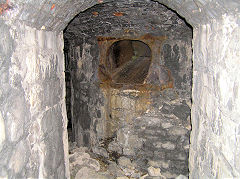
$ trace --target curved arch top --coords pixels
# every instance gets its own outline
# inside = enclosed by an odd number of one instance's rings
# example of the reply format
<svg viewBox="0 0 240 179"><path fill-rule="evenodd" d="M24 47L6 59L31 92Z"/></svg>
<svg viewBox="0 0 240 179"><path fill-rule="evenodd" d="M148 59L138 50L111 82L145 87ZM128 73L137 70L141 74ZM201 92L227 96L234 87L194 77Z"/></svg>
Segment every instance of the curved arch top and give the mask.
<svg viewBox="0 0 240 179"><path fill-rule="evenodd" d="M6 20L10 19L19 20L24 22L28 25L35 28L40 29L59 32L63 30L72 19L79 13L97 4L110 2L113 0L88 0L84 1L74 0L49 1L45 0L32 0L28 1L24 0L10 0L9 3L9 9L7 12L3 12L1 16ZM239 15L240 11L240 4L238 0L217 0L213 1L209 0L158 0L154 2L158 2L176 11L180 15L186 19L192 26L196 26L199 24L203 24L208 23L211 19L215 19L220 18L223 14L227 13L235 16ZM7 2L4 0L0 0L0 4L4 4Z"/></svg>

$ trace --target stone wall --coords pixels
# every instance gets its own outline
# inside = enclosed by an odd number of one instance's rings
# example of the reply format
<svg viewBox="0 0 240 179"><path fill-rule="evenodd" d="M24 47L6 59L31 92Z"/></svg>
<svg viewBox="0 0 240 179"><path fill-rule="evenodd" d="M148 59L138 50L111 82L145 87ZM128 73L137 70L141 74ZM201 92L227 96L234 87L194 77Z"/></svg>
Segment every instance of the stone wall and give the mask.
<svg viewBox="0 0 240 179"><path fill-rule="evenodd" d="M154 63L151 68L149 76L153 79L148 78L149 84L153 83L154 73L158 74L158 68L166 68L173 72L174 79L174 83L176 83L179 95L182 95L190 99L191 73L191 60L188 59L191 55L189 51L191 51L191 29L176 14L165 7L157 3L149 3L136 1L135 3L120 2L98 5L78 15L64 31L65 47L68 58L66 62L69 66L67 71L71 73L68 85L72 84L72 93L69 92L68 101L72 101L72 108L67 108L73 110L68 114L72 114L72 120L79 124L85 131L89 130L94 118L100 118L104 115L100 112L103 105L103 95L99 90L99 81L97 72L100 59L100 53L97 41L97 36L115 37L136 38L149 33L153 34L153 36L168 38L164 43L162 48L162 41L156 42L149 42L150 44L159 43L153 50L154 56ZM74 131L75 138L84 131ZM116 15L115 12L121 12L120 15ZM82 110L79 106L85 106ZM69 100L71 94L73 99ZM181 61L181 68L178 63ZM86 134L89 139L90 134ZM184 76L185 72L189 75ZM166 59L165 63L162 59ZM81 141L84 139L81 136ZM80 118L81 115L85 117ZM80 120L85 120L80 122ZM160 54L161 49L162 53Z"/></svg>
<svg viewBox="0 0 240 179"><path fill-rule="evenodd" d="M0 178L57 178L68 177L68 161L66 124L65 93L63 49L63 44L62 33L46 32L40 31L16 22L16 24L6 25L5 21L1 20L0 33L2 42L0 46L0 127L1 131L0 138Z"/></svg>
<svg viewBox="0 0 240 179"><path fill-rule="evenodd" d="M117 152L117 155L125 155L133 159L142 158L142 160L136 162L137 164L146 162L140 166L146 170L149 165L161 168L162 174L168 177L175 177L181 174L188 175L188 164L189 136L191 128L190 123L190 108L191 104L190 100L191 92L191 56L190 41L184 45L182 42L178 43L167 43L163 45L162 56L163 62L159 62L170 67L174 81L174 88L161 91L152 90L147 86L143 86L142 90L130 90L106 88L100 88L100 81L96 80L91 81L87 81L85 76L89 75L93 78L98 66L90 69L91 65L88 60L94 59L91 55L90 45L84 45L82 52L84 55L77 62L82 68L75 71L72 81L74 100L72 104L73 114L72 120L74 140L81 146L89 146L96 153L105 156L106 150L98 145L103 141L110 138L113 142L109 145L113 147L106 148L108 152ZM80 48L76 47L73 51L75 54L79 54ZM176 64L180 66L176 69ZM186 53L182 52L186 49ZM84 81L78 81L80 79Z"/></svg>
<svg viewBox="0 0 240 179"><path fill-rule="evenodd" d="M192 125L193 129L191 135L190 158L190 164L191 178L236 178L240 177L239 152L240 154L239 139L239 129L240 123L239 118L240 114L239 103L240 105L239 96L239 66L240 47L239 44L240 33L239 24L236 18L224 16L220 21L214 21L210 24L200 26L194 30L194 38L193 42L194 46L193 73L193 94L192 117Z"/></svg>
<svg viewBox="0 0 240 179"><path fill-rule="evenodd" d="M127 3L109 4L94 7L79 15L72 22L65 31L66 47L69 59L66 59L70 65L72 92L72 119L74 140L78 143L78 146L88 146L96 153L108 158L109 153L114 153L118 156L127 156L136 162L142 170L147 170L148 166L159 167L164 175L168 177L175 177L181 174L188 175L188 158L190 126L191 86L191 70L192 66L191 57L191 29L180 19L175 14L159 4L143 3L135 2L126 10ZM102 58L106 58L99 48L107 49L99 43L97 46L97 36L102 36L107 39L115 38L138 39L139 36L150 33L152 34L151 40L155 38L155 42L148 43L152 49L152 63L148 74L144 84L132 89L127 86L119 89L111 87L99 80L98 75L98 66ZM172 85L167 85L160 80L166 80L161 75L167 75L170 79ZM108 146L102 147L101 145L106 140L112 141ZM114 15L115 11L120 12L125 15L119 17ZM165 24L167 20L174 25L171 26ZM165 37L160 40L156 40L160 37ZM143 13L146 11L150 12L147 14ZM93 19L88 19L90 15ZM66 44L70 44L69 49ZM110 39L108 43L112 43Z"/></svg>
<svg viewBox="0 0 240 179"><path fill-rule="evenodd" d="M77 0L65 1L56 1L52 2L47 0L43 0L29 1L28 2L16 0L7 1L5 0L0 0L0 3L4 4L8 1L11 7L11 11L15 11L11 15L11 20L18 20L24 22L30 26L39 29L43 28L49 31L55 31L60 32L65 29L67 25L78 13L82 12L91 7L97 4L100 4L112 2L117 2L112 0L87 0L81 1ZM196 27L200 24L204 24L208 23L213 19L217 19L226 14L232 15L238 18L240 10L239 7L239 2L236 0L214 0L216 1L208 0L186 0L182 1L176 0L158 0L153 2L157 2L161 3L174 10L183 17L194 27ZM147 0L137 0L143 2L150 2ZM133 2L132 0L128 0L129 3Z"/></svg>
<svg viewBox="0 0 240 179"><path fill-rule="evenodd" d="M98 50L95 44L91 44L85 43L82 47L78 46L71 49L72 54L68 54L71 59L72 70L70 70L71 76L71 88L72 92L71 105L71 115L72 124L73 140L77 142L79 146L90 146L94 143L96 138L94 130L95 130L95 121L102 117L101 110L101 106L103 106L103 96L100 90L99 85L99 81L97 81L97 75L98 63L97 59L98 55ZM82 48L82 54L80 49Z"/></svg>
<svg viewBox="0 0 240 179"><path fill-rule="evenodd" d="M215 176L220 178L226 176L239 176L238 172L239 145L239 136L238 129L239 121L235 120L240 117L239 112L238 74L239 64L237 60L239 59L239 47L237 42L239 39L239 2L235 0L218 0L214 1L206 0L187 0L183 1L175 0L157 0L162 3L175 10L191 24L195 28L194 35L195 39L193 49L197 64L194 64L194 70L198 72L194 77L194 100L192 116L193 122L191 153L190 157L191 163L190 170L192 179L195 175L201 178L205 178ZM0 46L1 93L0 91L1 101L0 130L6 132L1 132L0 142L1 156L1 177L7 175L6 170L11 165L8 165L16 143L9 142L9 138L15 138L11 131L7 133L6 122L6 116L11 106L17 103L16 98L20 100L20 104L25 104L26 99L21 99L24 94L22 90L11 87L12 83L9 79L9 69L12 64L10 59L15 48L14 41L9 32L10 27L6 25L3 19L7 20L9 25L13 22L19 21L39 30L50 30L54 32L61 32L75 15L97 3L108 2L102 1L87 0L83 2L78 0L70 1L58 1L54 3L45 0L39 1L24 1L12 0L10 1L0 0L0 27L1 31L0 35L3 42ZM205 113L214 112L216 109L220 111L221 118L207 116ZM203 88L201 84L205 85L204 90L211 86L209 92L217 93L210 96L207 92L202 96L202 90L197 90ZM212 67L217 66L213 70L206 65L206 61ZM16 127L22 128L21 123L16 123ZM40 153L41 149L40 147L33 153ZM6 2L10 2L10 8L5 6ZM226 48L230 39L231 43L230 48ZM229 101L230 108L226 107L226 101ZM14 176L13 172L9 170L9 176ZM224 99L233 96L232 101ZM211 81L221 85L211 85ZM7 118L11 123L15 118ZM214 101L214 105L207 106L212 101ZM203 81L207 81L206 77L211 80L203 84ZM215 138L218 131L222 133ZM37 170L29 168L28 172ZM25 112L24 117L31 113ZM218 60L209 61L210 58ZM5 145L7 141L11 145ZM24 28L20 34L26 30ZM217 77L215 72L219 72ZM199 105L197 101L202 101ZM20 44L17 48L21 49ZM17 177L22 174L16 174ZM18 29L17 26L12 28ZM231 15L232 19L228 19ZM217 125L222 126L216 128ZM198 144L197 140L201 140ZM44 168L45 165L40 165ZM20 105L21 107L27 105ZM202 39L202 41L197 40ZM43 89L49 91L45 88Z"/></svg>

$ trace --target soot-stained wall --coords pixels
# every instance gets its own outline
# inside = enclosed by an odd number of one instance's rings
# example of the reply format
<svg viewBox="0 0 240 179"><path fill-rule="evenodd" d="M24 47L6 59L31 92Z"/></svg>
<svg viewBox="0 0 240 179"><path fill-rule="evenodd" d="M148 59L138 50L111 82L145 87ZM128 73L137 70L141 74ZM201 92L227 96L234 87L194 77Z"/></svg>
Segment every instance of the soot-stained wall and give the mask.
<svg viewBox="0 0 240 179"><path fill-rule="evenodd" d="M141 167L145 168L150 163L160 168L165 176L172 177L182 174L188 175L188 168L187 163L189 146L191 93L192 64L191 59L191 48L192 30L173 12L158 3L135 2L130 4L122 2L120 3L110 3L95 6L80 14L72 21L64 32L69 68L71 75L70 81L71 95L71 109L69 106L73 128L73 137L79 146L90 146L95 153L104 154L99 151L103 150L98 144L103 140L107 138L111 138L110 148L104 149L110 152L114 150L120 155L127 155L136 160L140 155L145 164ZM124 85L118 89L99 79L99 66L106 57L106 52L113 42L123 39L130 39L141 40L150 46L152 51L152 56L150 68L144 84L131 87Z"/></svg>
<svg viewBox="0 0 240 179"><path fill-rule="evenodd" d="M239 19L240 15L239 1L233 0L187 0L183 1L175 0L156 0L175 10L190 23L193 28L193 52L194 56L193 63L193 92L192 115L192 126L190 152L189 162L190 178L230 178L239 177L240 166L239 161L239 115L240 102L239 83L239 58L240 54L239 39L240 30ZM24 34L29 28L39 33L45 34L52 33L58 35L75 15L98 3L105 3L113 0L86 0L82 1L76 0L57 1L37 0L33 1L5 0L0 0L0 29L1 33L0 56L1 84L0 94L2 102L0 106L1 110L0 121L1 134L0 135L0 154L4 159L0 166L0 177L7 178L8 176L19 177L22 171L22 166L25 162L20 165L11 165L19 162L18 157L12 157L13 154L26 153L23 151L29 151L21 145L9 145L9 136L16 136L15 127L21 132L25 129L21 122L16 123L15 117L11 115L4 115L13 110L14 103L17 106L26 106L25 99L15 101L15 97L23 96L20 90L11 87L13 81L9 77L10 69L15 73L17 71L24 74L24 68L10 68L12 56L17 49L24 49L23 43L19 43L17 48L15 41L19 36L9 37L14 34L13 31L19 29L19 23L26 26L17 34ZM62 178L64 172L68 172L66 163L65 170L56 168L54 165L49 166L45 163L33 162L37 160L42 161L41 153L46 151L43 144L35 148L34 152L28 153L28 163L33 163L35 168L24 168L23 170L30 175L24 176L36 178L38 171L42 175L44 170L49 171L59 174ZM24 42L28 46L27 51L33 51L39 42L42 42L42 38L34 38L32 34L30 38ZM55 91L58 87L48 87L40 84L44 95L51 91ZM51 38L52 43L61 44L62 40L58 38ZM58 141L58 135L53 135L45 140ZM32 115L28 122L40 120L37 115ZM18 54L20 61L25 59L25 54ZM59 110L58 114L61 114L65 118L64 110ZM9 169L17 166L18 173ZM25 137L20 137L18 142L23 141L24 144ZM25 112L25 119L17 118L25 121L29 112ZM31 71L30 75L35 75L40 73ZM35 129L29 128L29 132L33 134ZM47 126L38 125L46 131ZM26 91L25 96L31 95L30 91ZM48 148L54 151L54 144ZM32 94L41 94L40 91L36 91ZM59 127L59 132L63 132L63 128ZM42 144L44 143L40 134L35 136L40 136ZM41 67L40 63L34 66ZM38 98L42 102L44 98ZM48 172L44 176L49 177ZM35 111L42 111L40 108ZM61 49L58 54L62 54ZM49 60L44 60L41 62L46 62ZM35 147L39 144L35 142ZM60 60L59 64L64 62ZM55 98L46 98L50 100ZM6 149L5 146L11 146ZM46 119L50 119L49 115ZM7 120L10 125L7 125ZM9 131L9 126L12 127ZM35 56L32 61L34 62ZM47 44L51 46L49 42Z"/></svg>

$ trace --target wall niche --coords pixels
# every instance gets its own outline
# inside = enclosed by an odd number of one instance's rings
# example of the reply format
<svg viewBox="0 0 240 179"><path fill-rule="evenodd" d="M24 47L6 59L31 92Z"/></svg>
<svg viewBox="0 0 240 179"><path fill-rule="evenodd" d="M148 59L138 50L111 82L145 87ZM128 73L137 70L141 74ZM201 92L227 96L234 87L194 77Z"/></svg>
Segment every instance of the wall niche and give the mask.
<svg viewBox="0 0 240 179"><path fill-rule="evenodd" d="M81 150L86 146L91 155L105 164L106 171L110 172L113 177L123 176L138 178L148 173L149 166L161 170L161 175L167 178L173 178L181 174L188 176L188 163L190 123L191 87L192 68L191 29L177 15L160 4L144 2L129 5L121 2L114 2L99 5L79 14L68 27L65 34L69 47L67 51L71 69L71 107L73 139ZM119 174L119 170L128 172ZM124 13L116 15L116 11ZM77 168L71 167L72 172ZM110 169L121 168L117 171Z"/></svg>

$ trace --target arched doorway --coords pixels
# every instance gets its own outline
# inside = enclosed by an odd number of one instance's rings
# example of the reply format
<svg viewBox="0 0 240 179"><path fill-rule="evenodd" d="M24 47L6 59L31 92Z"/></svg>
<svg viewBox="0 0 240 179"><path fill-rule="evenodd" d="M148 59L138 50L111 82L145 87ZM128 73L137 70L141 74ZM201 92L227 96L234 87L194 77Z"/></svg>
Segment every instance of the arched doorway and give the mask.
<svg viewBox="0 0 240 179"><path fill-rule="evenodd" d="M26 2L14 1L1 1L0 5L1 23L0 28L1 36L5 43L1 44L0 56L3 61L1 65L1 105L0 124L2 133L0 139L1 177L21 177L25 176L34 177L47 177L51 176L57 178L64 176L69 177L68 168L66 129L67 123L64 100L64 89L63 44L61 32L75 15L98 3L102 3L106 1L86 1L82 2L60 1L55 3L42 1L32 1ZM239 95L238 91L239 81L239 65L238 60L239 42L239 3L233 0L229 1L186 1L179 3L179 1L167 1L159 0L159 2L175 10L194 27L193 40L193 71L193 81L192 130L191 136L190 157L190 178L239 177L239 166L238 162L239 148L238 142L239 136L238 132L239 122ZM117 17L122 15L118 12ZM22 160L18 161L20 155Z"/></svg>

